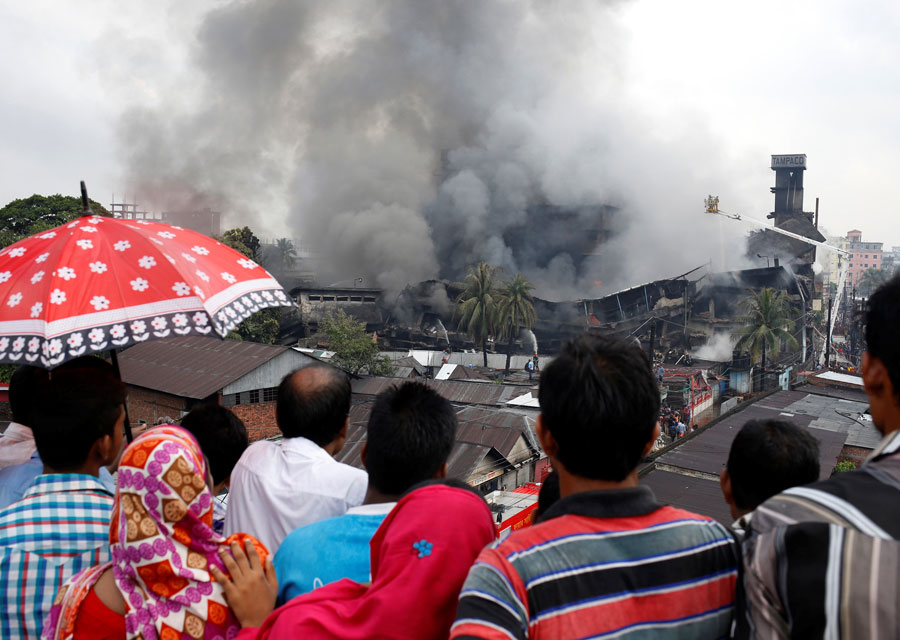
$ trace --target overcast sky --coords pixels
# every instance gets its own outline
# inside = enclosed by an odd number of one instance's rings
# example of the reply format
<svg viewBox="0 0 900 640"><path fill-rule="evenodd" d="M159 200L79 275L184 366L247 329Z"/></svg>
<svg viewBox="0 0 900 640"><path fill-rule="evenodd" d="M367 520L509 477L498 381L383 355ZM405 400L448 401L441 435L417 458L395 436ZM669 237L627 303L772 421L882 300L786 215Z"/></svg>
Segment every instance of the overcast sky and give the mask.
<svg viewBox="0 0 900 640"><path fill-rule="evenodd" d="M835 1L729 3L718 1L635 0L618 6L622 37L616 41L624 98L634 102L660 139L672 139L685 146L685 176L717 175L705 191L719 195L724 211L739 201L745 215L762 218L772 209L770 153L807 153L805 209L812 211L816 197L820 198L821 223L832 234L844 235L851 228L861 229L866 239L900 247L898 214L900 146L900 2L847 3ZM99 0L72 3L33 1L0 4L0 132L0 204L36 193L77 194L78 180L86 179L92 198L106 204L125 190L120 163L126 142L118 133L124 106L145 103L163 111L191 92L191 56L198 22L212 2L134 4ZM709 131L702 144L711 145L709 162L728 157L731 180L705 166L687 131L688 125ZM654 182L654 156L645 158L647 188ZM707 193L697 193L698 210Z"/></svg>

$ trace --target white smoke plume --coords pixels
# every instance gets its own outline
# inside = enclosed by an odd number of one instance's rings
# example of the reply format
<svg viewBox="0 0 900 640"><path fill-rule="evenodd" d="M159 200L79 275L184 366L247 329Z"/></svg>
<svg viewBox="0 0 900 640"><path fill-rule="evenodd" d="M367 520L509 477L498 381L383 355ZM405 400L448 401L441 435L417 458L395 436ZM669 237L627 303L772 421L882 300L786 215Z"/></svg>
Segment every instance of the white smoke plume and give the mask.
<svg viewBox="0 0 900 640"><path fill-rule="evenodd" d="M154 100L129 107L120 123L126 179L140 200L169 206L214 206L225 212L228 225L249 224L259 235L292 234L319 253L324 282L363 277L367 284L399 291L407 283L438 277L458 279L479 259L503 267L506 274L522 271L547 299L590 297L684 271L710 261L715 268L738 268L745 229L735 223L704 217L702 203L709 190L728 188L738 209L749 191L769 186L748 181L720 143L692 115L650 116L654 110L629 98L626 33L621 24L622 3L581 0L486 0L475 5L461 0L375 0L365 3L336 0L243 0L217 6L198 16L181 84L171 81ZM594 256L583 245L601 206L616 207L612 220L617 235ZM566 247L571 228L579 232Z"/></svg>
<svg viewBox="0 0 900 640"><path fill-rule="evenodd" d="M735 341L729 333L722 332L714 334L703 346L694 350L694 357L703 360L718 362L730 361L732 359Z"/></svg>

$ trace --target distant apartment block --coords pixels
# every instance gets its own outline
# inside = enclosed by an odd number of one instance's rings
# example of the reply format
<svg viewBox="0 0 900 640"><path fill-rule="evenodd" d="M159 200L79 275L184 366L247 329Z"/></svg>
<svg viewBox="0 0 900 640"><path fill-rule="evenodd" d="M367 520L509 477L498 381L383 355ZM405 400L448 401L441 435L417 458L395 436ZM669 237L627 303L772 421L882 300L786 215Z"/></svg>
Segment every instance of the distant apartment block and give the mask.
<svg viewBox="0 0 900 640"><path fill-rule="evenodd" d="M883 250L883 243L863 241L861 230L850 230L845 237L829 238L832 245L850 252L849 267L846 284L852 287L858 286L863 273L870 268L880 269L885 268L885 254ZM827 268L824 277L826 283L838 283L841 270L847 258L831 251L827 260ZM892 263L893 253L887 261L889 267Z"/></svg>

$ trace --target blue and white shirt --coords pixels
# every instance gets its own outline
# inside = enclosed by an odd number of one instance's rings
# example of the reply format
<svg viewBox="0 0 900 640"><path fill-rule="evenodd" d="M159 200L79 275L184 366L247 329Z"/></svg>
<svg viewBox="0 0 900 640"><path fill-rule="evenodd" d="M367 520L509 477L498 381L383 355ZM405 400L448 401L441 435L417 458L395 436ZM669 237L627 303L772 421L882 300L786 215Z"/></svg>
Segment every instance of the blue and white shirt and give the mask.
<svg viewBox="0 0 900 640"><path fill-rule="evenodd" d="M0 638L39 638L45 617L49 612L59 587L73 575L84 568L110 560L109 532L114 496L96 477L82 474L47 474L38 476L21 500L0 511Z"/></svg>

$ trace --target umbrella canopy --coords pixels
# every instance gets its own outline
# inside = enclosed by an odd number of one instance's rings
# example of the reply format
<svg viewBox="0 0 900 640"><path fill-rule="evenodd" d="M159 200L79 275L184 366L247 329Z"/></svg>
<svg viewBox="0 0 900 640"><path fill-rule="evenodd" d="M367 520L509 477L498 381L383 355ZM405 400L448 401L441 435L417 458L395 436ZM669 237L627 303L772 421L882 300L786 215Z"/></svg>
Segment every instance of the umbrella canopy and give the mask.
<svg viewBox="0 0 900 640"><path fill-rule="evenodd" d="M212 238L184 228L146 220L127 220L87 215L62 226L30 236L0 251L0 362L39 364L50 369L71 358L108 349L120 348L150 339L189 335L217 335L224 338L239 323L260 309L294 304L276 280L258 264Z"/></svg>

